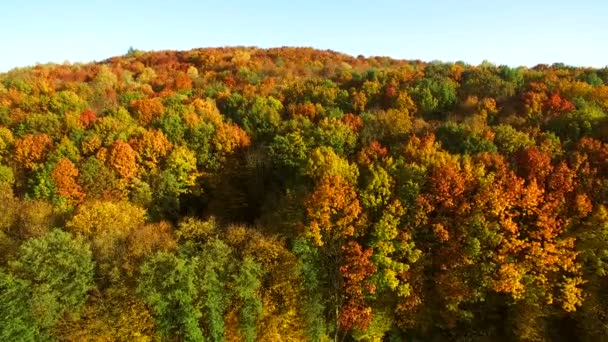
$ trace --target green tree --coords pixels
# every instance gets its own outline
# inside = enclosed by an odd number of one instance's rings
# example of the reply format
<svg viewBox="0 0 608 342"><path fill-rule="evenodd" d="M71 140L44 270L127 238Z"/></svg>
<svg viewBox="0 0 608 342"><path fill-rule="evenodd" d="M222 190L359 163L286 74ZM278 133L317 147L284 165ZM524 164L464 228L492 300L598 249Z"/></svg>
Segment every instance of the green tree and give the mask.
<svg viewBox="0 0 608 342"><path fill-rule="evenodd" d="M218 239L212 239L202 247L202 253L198 261L198 272L201 274L199 286L203 294L203 298L199 305L203 312L211 340L217 342L224 341L225 337L225 325L224 316L231 300L231 291L226 287L229 283L233 265L232 260L232 252L229 246Z"/></svg>
<svg viewBox="0 0 608 342"><path fill-rule="evenodd" d="M240 310L240 317L239 328L244 341L248 342L252 342L256 340L256 331L258 322L261 317L263 309L262 301L257 293L261 286L261 281L262 271L261 266L249 257L245 257L240 266L239 271L234 277L236 297L242 302L242 306Z"/></svg>
<svg viewBox="0 0 608 342"><path fill-rule="evenodd" d="M298 258L298 267L304 283L302 297L303 295L303 305L300 309L304 317L306 324L308 335L312 341L321 341L326 335L327 329L325 313L327 300L324 296L326 283L327 282L326 275L322 270L323 268L321 255L318 249L309 241L303 239L299 239L294 242L293 252Z"/></svg>
<svg viewBox="0 0 608 342"><path fill-rule="evenodd" d="M0 324L0 339L4 341L39 341L42 337L41 333L32 311L31 303L31 294L28 282L17 278L0 269L0 317L2 317L2 324Z"/></svg>
<svg viewBox="0 0 608 342"><path fill-rule="evenodd" d="M181 337L187 341L204 341L204 337L199 325L199 320L202 314L195 304L198 293L198 289L196 285L196 275L193 264L182 258L165 252L158 252L153 255L141 266L137 289L138 293L151 308L155 316L159 332L163 339L168 339L174 336Z"/></svg>
<svg viewBox="0 0 608 342"><path fill-rule="evenodd" d="M58 230L54 230L45 235L26 241L19 249L17 259L9 264L12 271L15 276L28 282L33 298L34 314L41 327L52 327L63 315L78 316L81 308L87 299L88 293L93 287L94 264L89 246L81 239L72 237L69 233Z"/></svg>
<svg viewBox="0 0 608 342"><path fill-rule="evenodd" d="M527 134L523 132L518 131L510 125L506 125L502 124L504 125L499 125L493 128L496 134L494 141L500 152L511 154L517 152L518 150L526 148L534 145L535 143L533 139Z"/></svg>

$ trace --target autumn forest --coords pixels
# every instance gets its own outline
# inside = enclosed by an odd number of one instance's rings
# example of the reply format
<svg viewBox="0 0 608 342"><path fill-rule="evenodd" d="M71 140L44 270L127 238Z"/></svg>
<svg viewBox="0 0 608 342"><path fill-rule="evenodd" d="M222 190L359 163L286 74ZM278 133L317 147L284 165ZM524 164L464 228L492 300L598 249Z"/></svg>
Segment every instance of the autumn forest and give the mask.
<svg viewBox="0 0 608 342"><path fill-rule="evenodd" d="M358 57L307 48L265 49L238 47L152 52L131 49L125 55L90 64L48 64L16 69L0 74L0 341L586 341L606 341L608 335L608 70L574 67L562 64L519 67L397 60L386 57Z"/></svg>

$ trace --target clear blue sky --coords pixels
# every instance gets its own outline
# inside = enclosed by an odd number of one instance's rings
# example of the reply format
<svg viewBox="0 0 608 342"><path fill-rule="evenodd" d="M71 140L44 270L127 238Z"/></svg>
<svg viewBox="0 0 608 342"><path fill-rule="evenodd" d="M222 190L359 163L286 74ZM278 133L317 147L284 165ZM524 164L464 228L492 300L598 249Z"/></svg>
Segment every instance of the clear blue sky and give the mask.
<svg viewBox="0 0 608 342"><path fill-rule="evenodd" d="M14 67L50 62L88 62L126 53L130 46L141 50L188 49L199 47L240 45L265 47L286 46L308 46L339 51L354 55L378 55L409 59L454 61L461 60L474 65L486 60L496 64L521 65L560 62L572 65L602 67L608 65L608 0L550 0L462 0L458 1L438 0L360 0L342 1L320 0L208 1L100 0L58 1L6 0L0 6L0 45L0 72Z"/></svg>

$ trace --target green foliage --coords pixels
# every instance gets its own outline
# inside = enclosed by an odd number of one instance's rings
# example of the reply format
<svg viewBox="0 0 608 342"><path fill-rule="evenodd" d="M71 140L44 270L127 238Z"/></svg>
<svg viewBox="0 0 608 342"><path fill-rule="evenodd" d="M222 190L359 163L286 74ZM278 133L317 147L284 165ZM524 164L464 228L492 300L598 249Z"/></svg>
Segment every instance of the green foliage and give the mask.
<svg viewBox="0 0 608 342"><path fill-rule="evenodd" d="M87 103L75 93L69 90L59 92L52 97L49 104L49 110L52 112L62 116L69 112L74 112L79 113L87 108Z"/></svg>
<svg viewBox="0 0 608 342"><path fill-rule="evenodd" d="M35 172L33 176L29 180L29 184L30 190L28 193L29 197L33 199L40 199L44 200L53 201L58 198L57 189L55 184L51 176L52 170L50 167L46 167L40 169Z"/></svg>
<svg viewBox="0 0 608 342"><path fill-rule="evenodd" d="M242 301L242 306L240 312L240 330L244 341L251 342L256 341L256 331L257 323L261 316L263 309L262 302L257 293L261 285L260 279L262 275L262 271L261 266L249 257L245 257L239 269L238 275L234 276L236 297Z"/></svg>
<svg viewBox="0 0 608 342"><path fill-rule="evenodd" d="M38 326L35 322L35 318L31 306L31 294L29 289L29 285L25 280L18 279L11 275L0 269L0 316L4 319L0 327L0 339L7 341L37 341L42 338L40 330Z"/></svg>
<svg viewBox="0 0 608 342"><path fill-rule="evenodd" d="M169 139L173 143L180 143L184 138L186 131L185 125L181 117L178 113L170 112L163 116L155 122L155 126L161 130Z"/></svg>
<svg viewBox="0 0 608 342"><path fill-rule="evenodd" d="M12 169L13 168L7 167L9 166L0 165L0 187L7 186L12 187L15 181L14 173Z"/></svg>
<svg viewBox="0 0 608 342"><path fill-rule="evenodd" d="M51 136L56 136L60 134L63 127L57 115L52 113L47 113L43 114L34 114L28 117L24 123L23 130L28 132L43 133L47 134Z"/></svg>
<svg viewBox="0 0 608 342"><path fill-rule="evenodd" d="M517 77L515 74L513 78L505 77L506 79L501 78L501 75L497 73L497 68L490 64L483 64L478 67L469 69L463 72L462 78L463 78L460 90L462 98L466 98L468 96L476 96L479 98L492 98L501 101L505 100L514 95L517 85Z"/></svg>
<svg viewBox="0 0 608 342"><path fill-rule="evenodd" d="M469 131L466 126L452 122L448 122L437 129L436 134L439 141L441 141L443 147L451 153L456 154L474 154L484 152L493 152L497 151L496 146L490 141L486 139L478 133Z"/></svg>
<svg viewBox="0 0 608 342"><path fill-rule="evenodd" d="M336 119L323 119L312 133L313 145L318 146L328 146L332 148L340 155L347 156L353 154L357 139L356 134L345 124L341 121Z"/></svg>
<svg viewBox="0 0 608 342"><path fill-rule="evenodd" d="M33 297L32 309L39 325L46 328L52 326L64 315L77 317L88 296L88 291L94 287L93 280L93 274L94 264L91 251L88 245L80 239L74 238L68 233L58 230L54 230L45 235L27 241L20 247L16 261L10 262L10 268L15 276L27 282Z"/></svg>
<svg viewBox="0 0 608 342"><path fill-rule="evenodd" d="M589 273L602 277L608 275L608 210L603 206L599 206L589 218L583 227L583 231L580 235L580 240L578 246L581 252L581 258Z"/></svg>
<svg viewBox="0 0 608 342"><path fill-rule="evenodd" d="M300 239L295 241L293 249L294 253L298 256L299 264L299 269L305 284L303 296L304 298L304 305L301 309L306 323L308 334L311 340L316 341L322 340L326 333L325 310L325 298L323 298L324 275L321 271L321 259L318 251L310 242Z"/></svg>
<svg viewBox="0 0 608 342"><path fill-rule="evenodd" d="M204 341L204 336L198 324L199 319L202 315L195 303L196 297L199 291L195 284L196 276L195 270L192 264L181 258L164 252L159 252L151 257L141 266L137 292L152 309L156 318L159 332L164 339L174 336L180 336L189 341Z"/></svg>
<svg viewBox="0 0 608 342"><path fill-rule="evenodd" d="M198 166L205 170L211 170L215 171L219 166L218 161L218 157L212 149L212 141L215 131L213 125L206 123L201 123L187 130L185 134L185 139L190 149L195 152Z"/></svg>
<svg viewBox="0 0 608 342"><path fill-rule="evenodd" d="M271 136L276 130L280 123L282 110L283 106L280 101L272 97L266 98L256 97L252 104L241 113L242 117L237 120L243 127L247 133L254 137L259 138Z"/></svg>
<svg viewBox="0 0 608 342"><path fill-rule="evenodd" d="M308 147L302 136L299 132L293 132L285 135L276 135L273 140L268 149L268 153L271 161L287 176L291 174L295 174L302 173L306 164L308 155Z"/></svg>
<svg viewBox="0 0 608 342"><path fill-rule="evenodd" d="M78 177L78 181L86 191L89 198L101 198L112 194L116 192L118 184L118 178L114 171L105 165L98 159L94 156L91 156L82 163L80 167L80 173Z"/></svg>
<svg viewBox="0 0 608 342"><path fill-rule="evenodd" d="M231 271L231 251L230 247L220 240L212 239L202 247L203 252L198 261L198 269L201 275L199 287L203 293L203 301L199 304L204 314L205 320L208 325L208 329L211 340L219 342L225 340L225 327L224 316L231 300L231 293L226 289Z"/></svg>
<svg viewBox="0 0 608 342"><path fill-rule="evenodd" d="M449 78L423 78L415 84L412 93L415 99L417 99L420 104L420 108L425 115L431 117L439 115L439 117L444 117L451 108L456 103L457 97L457 90L458 84Z"/></svg>
<svg viewBox="0 0 608 342"><path fill-rule="evenodd" d="M518 131L510 125L500 125L493 128L496 134L494 142L498 148L499 151L504 153L511 154L516 152L527 147L533 146L535 143L533 139L527 134L523 132Z"/></svg>
<svg viewBox="0 0 608 342"><path fill-rule="evenodd" d="M194 185L198 176L197 169L197 160L194 153L186 147L180 146L176 146L168 157L167 160L167 172L171 173L175 178L181 189L181 192L185 191L187 188Z"/></svg>
<svg viewBox="0 0 608 342"><path fill-rule="evenodd" d="M339 176L351 182L355 183L359 174L356 164L351 164L345 159L339 156L329 147L323 146L312 151L308 161L308 164L306 170L306 174L312 178L318 180L320 180L325 177L332 176Z"/></svg>
<svg viewBox="0 0 608 342"><path fill-rule="evenodd" d="M365 185L361 194L360 195L362 204L369 209L378 209L387 204L393 192L394 181L386 171L380 166L375 164L371 166L368 172L364 173Z"/></svg>
<svg viewBox="0 0 608 342"><path fill-rule="evenodd" d="M564 140L576 141L584 136L596 136L601 133L598 130L601 122L607 120L608 116L600 109L592 105L584 104L580 109L570 112L563 116L555 119L548 124L548 129Z"/></svg>
<svg viewBox="0 0 608 342"><path fill-rule="evenodd" d="M600 78L596 72L589 72L579 76L579 79L593 86L599 86L605 83L604 82L601 78Z"/></svg>

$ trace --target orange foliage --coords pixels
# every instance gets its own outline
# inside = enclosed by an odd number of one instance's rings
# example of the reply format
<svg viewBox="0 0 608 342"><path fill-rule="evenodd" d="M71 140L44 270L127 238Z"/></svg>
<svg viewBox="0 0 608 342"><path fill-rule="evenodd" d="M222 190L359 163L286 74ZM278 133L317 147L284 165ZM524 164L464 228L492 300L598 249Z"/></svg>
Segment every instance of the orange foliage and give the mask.
<svg viewBox="0 0 608 342"><path fill-rule="evenodd" d="M438 202L446 208L452 208L456 206L456 200L465 192L465 180L454 163L448 163L434 169L430 179L431 194L432 194L434 200Z"/></svg>
<svg viewBox="0 0 608 342"><path fill-rule="evenodd" d="M540 183L544 183L545 178L549 175L552 170L551 159L546 153L542 152L535 147L529 147L519 152L516 157L519 172L522 177L528 180L536 179Z"/></svg>
<svg viewBox="0 0 608 342"><path fill-rule="evenodd" d="M192 81L188 75L182 72L180 72L176 74L175 79L175 89L178 90L190 90L192 87Z"/></svg>
<svg viewBox="0 0 608 342"><path fill-rule="evenodd" d="M14 159L24 167L28 169L33 169L37 164L41 162L52 146L52 140L48 135L44 134L35 135L29 134L14 142L15 152Z"/></svg>
<svg viewBox="0 0 608 342"><path fill-rule="evenodd" d="M360 116L352 114L353 113L348 113L343 116L341 120L345 124L354 132L360 132L360 131L363 127L363 121Z"/></svg>
<svg viewBox="0 0 608 342"><path fill-rule="evenodd" d="M57 187L59 195L68 199L73 203L79 203L83 200L85 195L82 190L79 184L77 184L76 179L80 173L78 169L68 158L62 158L56 165L51 175Z"/></svg>
<svg viewBox="0 0 608 342"><path fill-rule="evenodd" d="M110 165L117 173L120 177L127 179L133 178L137 173L137 166L136 153L133 149L127 142L121 141L117 141L112 144L110 150L109 161Z"/></svg>
<svg viewBox="0 0 608 342"><path fill-rule="evenodd" d="M216 149L221 152L229 154L232 153L239 148L245 148L249 146L251 142L250 138L245 131L241 129L238 125L234 124L223 123L217 127L216 133L214 139L214 145Z"/></svg>
<svg viewBox="0 0 608 342"><path fill-rule="evenodd" d="M577 108L569 101L562 98L558 93L554 93L546 100L545 105L545 110L552 115L557 115L569 112Z"/></svg>
<svg viewBox="0 0 608 342"><path fill-rule="evenodd" d="M309 120L314 120L317 115L317 108L314 103L309 102L304 103L289 104L287 109L291 116L292 117L302 116L311 119Z"/></svg>
<svg viewBox="0 0 608 342"><path fill-rule="evenodd" d="M133 140L129 143L138 154L138 158L146 167L153 168L158 164L160 160L168 155L173 147L173 144L168 139L164 133L158 130L153 130L149 131L144 131L142 135L136 139Z"/></svg>
<svg viewBox="0 0 608 342"><path fill-rule="evenodd" d="M141 125L147 125L163 114L165 110L164 106L159 98L150 98L148 99L134 100L131 104L132 110Z"/></svg>
<svg viewBox="0 0 608 342"><path fill-rule="evenodd" d="M306 201L307 214L310 221L310 234L314 242L318 246L322 246L326 243L338 240L356 235L357 228L361 223L361 217L362 210L356 193L353 186L338 176L326 176L320 183Z"/></svg>

